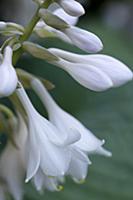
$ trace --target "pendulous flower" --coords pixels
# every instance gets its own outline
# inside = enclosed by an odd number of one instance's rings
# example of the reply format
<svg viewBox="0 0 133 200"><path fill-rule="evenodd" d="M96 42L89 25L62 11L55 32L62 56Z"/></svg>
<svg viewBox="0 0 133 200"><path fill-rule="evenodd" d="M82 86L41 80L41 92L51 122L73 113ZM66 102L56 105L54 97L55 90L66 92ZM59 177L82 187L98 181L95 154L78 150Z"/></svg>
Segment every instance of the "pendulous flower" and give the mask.
<svg viewBox="0 0 133 200"><path fill-rule="evenodd" d="M76 180L81 180L86 178L88 166L91 162L87 162L86 155L92 153L97 153L102 154L106 156L110 156L112 154L111 153L104 149L102 146L104 142L95 137L90 131L86 128L75 118L60 108L52 98L46 89L41 82L37 79L33 79L31 83L31 85L34 90L40 98L42 101L48 112L48 117L49 115L50 122L56 126L60 132L65 132L68 138L75 134L76 132L80 132L81 138L74 143L68 148L70 149L71 147L71 154L72 152L71 160L68 171L67 173L72 176ZM77 168L77 170L75 170L75 165Z"/></svg>
<svg viewBox="0 0 133 200"><path fill-rule="evenodd" d="M46 175L49 176L60 176L65 175L65 174L68 169L71 158L71 153L67 145L63 145L69 143L70 144L74 142L79 138L79 134L75 134L74 136L68 138L68 141L67 141L62 140L63 131L62 133L50 122L39 114L35 109L29 99L25 91L21 85L21 88L17 89L16 93L20 100L27 114L28 118L28 122L29 132L27 142L27 171L26 182L27 182L36 175L37 171L40 170Z"/></svg>
<svg viewBox="0 0 133 200"><path fill-rule="evenodd" d="M3 97L11 95L15 90L16 89L18 80L15 69L14 68L12 65L12 50L10 46L7 46L4 51L4 55L5 56L1 57L0 64L0 84L1 82L0 87L0 97Z"/></svg>

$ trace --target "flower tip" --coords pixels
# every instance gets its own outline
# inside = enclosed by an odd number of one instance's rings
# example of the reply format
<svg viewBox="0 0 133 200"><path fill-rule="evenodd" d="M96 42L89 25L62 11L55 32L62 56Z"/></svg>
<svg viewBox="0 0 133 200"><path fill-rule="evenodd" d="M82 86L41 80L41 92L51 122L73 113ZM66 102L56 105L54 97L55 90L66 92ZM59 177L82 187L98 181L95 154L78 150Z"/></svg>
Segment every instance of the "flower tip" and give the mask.
<svg viewBox="0 0 133 200"><path fill-rule="evenodd" d="M57 187L57 191L59 191L59 192L63 190L65 188L61 185L58 185Z"/></svg>
<svg viewBox="0 0 133 200"><path fill-rule="evenodd" d="M0 30L4 30L2 29L6 28L6 23L2 21L0 23Z"/></svg>
<svg viewBox="0 0 133 200"><path fill-rule="evenodd" d="M87 181L86 180L85 178L79 180L75 178L73 178L74 182L78 184L83 184Z"/></svg>
<svg viewBox="0 0 133 200"><path fill-rule="evenodd" d="M27 177L25 180L25 183L28 183L29 181L29 179Z"/></svg>
<svg viewBox="0 0 133 200"><path fill-rule="evenodd" d="M89 47L88 52L92 53L96 53L101 51L103 48L103 44L100 38L95 35L94 36L92 41L92 45Z"/></svg>
<svg viewBox="0 0 133 200"><path fill-rule="evenodd" d="M101 147L98 148L97 151L98 154L108 157L111 157L112 155L112 153L101 146Z"/></svg>
<svg viewBox="0 0 133 200"><path fill-rule="evenodd" d="M78 2L74 0L69 1L67 0L61 0L60 3L60 4L62 7L69 15L79 17L85 14L85 11L82 5Z"/></svg>
<svg viewBox="0 0 133 200"><path fill-rule="evenodd" d="M133 73L128 67L127 70L125 72L125 76L123 76L123 84L129 81L132 81L133 79Z"/></svg>

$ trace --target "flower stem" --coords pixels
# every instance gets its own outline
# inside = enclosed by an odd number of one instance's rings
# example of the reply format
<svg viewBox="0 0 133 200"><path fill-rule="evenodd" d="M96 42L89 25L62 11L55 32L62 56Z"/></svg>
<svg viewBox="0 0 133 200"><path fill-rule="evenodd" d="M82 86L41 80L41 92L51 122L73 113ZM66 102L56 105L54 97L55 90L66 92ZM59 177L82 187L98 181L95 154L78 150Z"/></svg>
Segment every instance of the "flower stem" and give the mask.
<svg viewBox="0 0 133 200"><path fill-rule="evenodd" d="M21 37L20 35L19 42L22 43L27 40L28 40L32 33L35 26L40 19L39 15L38 14L38 13L40 9L42 7L44 8L48 8L51 3L51 0L46 0L41 7L40 7L38 7L36 12L29 23L25 29L25 31L23 35ZM15 66L20 57L23 53L23 50L21 46L14 54L13 57L13 65Z"/></svg>

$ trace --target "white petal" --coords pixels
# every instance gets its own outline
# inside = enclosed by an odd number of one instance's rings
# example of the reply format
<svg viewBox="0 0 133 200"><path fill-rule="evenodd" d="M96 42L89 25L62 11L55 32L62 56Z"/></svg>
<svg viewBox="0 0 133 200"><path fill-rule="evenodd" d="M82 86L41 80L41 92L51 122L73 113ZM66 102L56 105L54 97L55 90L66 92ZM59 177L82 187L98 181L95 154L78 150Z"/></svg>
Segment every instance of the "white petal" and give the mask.
<svg viewBox="0 0 133 200"><path fill-rule="evenodd" d="M72 26L71 27L66 29L63 31L71 40L74 45L87 52L94 53L99 51L102 50L103 46L102 42L101 41L96 35L92 33L76 27Z"/></svg>
<svg viewBox="0 0 133 200"><path fill-rule="evenodd" d="M98 147L96 151L92 152L100 155L103 155L107 157L111 157L112 155L113 154L109 151L105 149L101 146L99 147Z"/></svg>
<svg viewBox="0 0 133 200"><path fill-rule="evenodd" d="M29 124L34 127L30 130L30 133L28 141L27 139L28 142L26 146L27 150L27 171L26 178L25 182L28 182L36 173L39 167L40 163L40 152L38 147L37 144L36 138L34 134L35 134L34 131L36 131L34 126L33 124Z"/></svg>
<svg viewBox="0 0 133 200"><path fill-rule="evenodd" d="M54 125L53 125L48 121L45 120L45 128L47 123L47 128L44 129L48 130L46 132L47 136L51 142L55 143L53 144L64 146L74 143L80 139L80 134L76 128L76 130L74 129L68 128L57 118L59 117L54 114L57 112L58 112L59 108L58 106L52 98L45 87L44 86L38 79L33 79L31 83L31 85L34 90L38 95L40 97L42 101L45 105L48 111L51 122L53 122ZM63 128L58 129L56 128L61 127ZM53 116L55 118L52 120ZM58 124L59 122L59 125L56 124ZM68 129L67 131L65 130ZM56 123L55 122L56 120Z"/></svg>
<svg viewBox="0 0 133 200"><path fill-rule="evenodd" d="M81 4L74 0L68 0L70 1L66 0L59 0L57 1L60 5L65 11L66 12L70 15L75 16L80 16L84 14L85 12L84 8L81 6Z"/></svg>
<svg viewBox="0 0 133 200"><path fill-rule="evenodd" d="M72 157L76 158L77 159L82 161L83 162L88 163L86 164L91 164L91 162L86 154L78 148L76 148L73 144L72 150L71 148L72 153Z"/></svg>
<svg viewBox="0 0 133 200"><path fill-rule="evenodd" d="M49 176L60 176L65 174L69 166L70 161L71 157L70 153L67 149L59 147L53 144L47 140L43 140L41 145L45 147L42 149L41 150L41 168L44 173Z"/></svg>
<svg viewBox="0 0 133 200"><path fill-rule="evenodd" d="M35 175L34 178L34 184L36 188L37 191L41 191L43 189L44 183L44 174L40 168Z"/></svg>
<svg viewBox="0 0 133 200"><path fill-rule="evenodd" d="M84 151L89 152L95 151L95 150L103 144L104 143L93 135L88 129L83 126L83 124L71 115L63 110L59 107L58 108L54 114L50 115L50 119L53 124L60 130L60 132L64 130L66 131L66 134L71 134L71 132L69 132L69 129L76 130L80 133L81 137L75 144L78 148ZM56 116L55 114L56 113Z"/></svg>
<svg viewBox="0 0 133 200"><path fill-rule="evenodd" d="M68 172L68 174L72 176L75 181L81 181L85 179L87 175L88 168L88 164L87 163L77 159L73 157L72 162L71 160L70 166Z"/></svg>
<svg viewBox="0 0 133 200"><path fill-rule="evenodd" d="M52 13L59 17L65 21L69 24L72 25L76 25L77 21L78 21L78 17L74 17L69 15L65 12L64 11L62 8L59 8L57 9Z"/></svg>

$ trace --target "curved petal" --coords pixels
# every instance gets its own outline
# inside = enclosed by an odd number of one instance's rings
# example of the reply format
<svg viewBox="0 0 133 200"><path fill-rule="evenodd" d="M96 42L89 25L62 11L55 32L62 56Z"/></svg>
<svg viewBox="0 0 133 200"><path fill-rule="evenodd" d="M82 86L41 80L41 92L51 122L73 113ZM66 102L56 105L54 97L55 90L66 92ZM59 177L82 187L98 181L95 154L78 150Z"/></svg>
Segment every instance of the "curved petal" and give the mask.
<svg viewBox="0 0 133 200"><path fill-rule="evenodd" d="M66 13L62 8L59 8L57 9L52 13L56 15L65 21L69 24L72 25L76 25L76 24L78 21L78 17L71 16Z"/></svg>
<svg viewBox="0 0 133 200"><path fill-rule="evenodd" d="M41 149L41 161L40 165L42 170L46 175L51 176L61 176L65 174L69 166L69 164L71 159L71 155L68 149L66 148L62 148L57 146L53 144L47 140L44 141L43 140L41 145L45 148Z"/></svg>
<svg viewBox="0 0 133 200"><path fill-rule="evenodd" d="M84 180L86 178L88 169L88 165L87 163L77 159L73 157L72 162L71 160L70 166L68 172L69 175L73 177L72 178L77 182L80 182Z"/></svg>
<svg viewBox="0 0 133 200"><path fill-rule="evenodd" d="M44 174L41 169L38 169L38 170L34 177L34 184L37 191L41 191L43 189L44 183Z"/></svg>
<svg viewBox="0 0 133 200"><path fill-rule="evenodd" d="M33 124L30 125L33 126L32 129L31 129L28 137L30 138L27 140L28 142L26 146L27 148L27 155L28 153L27 157L28 155L27 160L27 171L26 178L25 182L28 182L36 173L39 167L40 163L40 151L37 145L37 143L34 131L35 131Z"/></svg>

